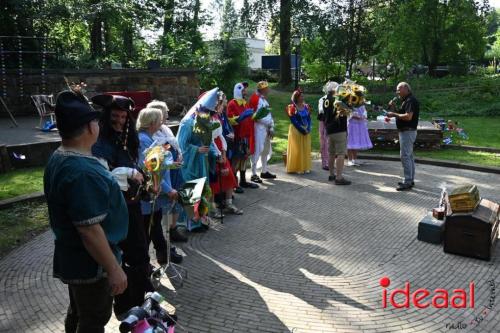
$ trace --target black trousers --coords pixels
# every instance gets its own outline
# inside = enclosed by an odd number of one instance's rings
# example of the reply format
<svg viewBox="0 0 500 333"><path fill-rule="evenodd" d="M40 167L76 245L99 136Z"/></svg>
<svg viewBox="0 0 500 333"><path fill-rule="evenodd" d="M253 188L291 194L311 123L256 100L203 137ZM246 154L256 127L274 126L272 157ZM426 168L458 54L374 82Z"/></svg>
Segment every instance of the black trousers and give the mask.
<svg viewBox="0 0 500 333"><path fill-rule="evenodd" d="M159 252L166 251L167 249L167 245L166 240L164 236L161 222L162 218L162 211L161 209L153 213L153 223L151 226L151 215L144 215L143 218L147 236L148 238L148 246L152 242L155 250Z"/></svg>
<svg viewBox="0 0 500 333"><path fill-rule="evenodd" d="M115 297L114 311L117 316L126 313L131 307L143 305L144 299L145 292L155 291L150 281L151 268L148 251L149 247L143 222L139 203L128 203L129 219L127 239L120 243L120 247L123 251L122 262L122 267L127 277L128 286L124 293Z"/></svg>
<svg viewBox="0 0 500 333"><path fill-rule="evenodd" d="M102 333L111 316L112 310L112 303L113 299L110 294L110 290L107 279L105 278L91 284L68 284L70 302L65 321L65 333Z"/></svg>

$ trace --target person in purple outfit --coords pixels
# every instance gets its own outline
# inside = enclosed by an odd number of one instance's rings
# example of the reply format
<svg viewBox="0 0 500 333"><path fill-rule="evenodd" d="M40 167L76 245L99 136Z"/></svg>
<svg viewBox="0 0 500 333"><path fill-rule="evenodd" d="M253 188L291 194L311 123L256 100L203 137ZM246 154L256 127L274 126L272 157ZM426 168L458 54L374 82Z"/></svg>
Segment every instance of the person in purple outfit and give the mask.
<svg viewBox="0 0 500 333"><path fill-rule="evenodd" d="M348 159L347 166L358 166L359 164L356 160L358 150L366 150L371 149L373 145L370 139L369 134L367 123L367 112L365 106L361 105L360 107L354 107L352 112L348 120L348 137L347 141L348 155Z"/></svg>

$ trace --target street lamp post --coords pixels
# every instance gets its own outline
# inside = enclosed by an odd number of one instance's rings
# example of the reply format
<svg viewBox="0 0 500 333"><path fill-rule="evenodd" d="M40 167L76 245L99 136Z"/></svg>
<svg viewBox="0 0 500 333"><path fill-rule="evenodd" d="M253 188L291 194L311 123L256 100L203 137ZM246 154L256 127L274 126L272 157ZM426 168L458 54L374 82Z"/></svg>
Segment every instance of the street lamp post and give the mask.
<svg viewBox="0 0 500 333"><path fill-rule="evenodd" d="M299 86L300 67L299 56L299 50L301 39L300 35L296 34L292 39L293 44L295 48L295 90L297 90Z"/></svg>

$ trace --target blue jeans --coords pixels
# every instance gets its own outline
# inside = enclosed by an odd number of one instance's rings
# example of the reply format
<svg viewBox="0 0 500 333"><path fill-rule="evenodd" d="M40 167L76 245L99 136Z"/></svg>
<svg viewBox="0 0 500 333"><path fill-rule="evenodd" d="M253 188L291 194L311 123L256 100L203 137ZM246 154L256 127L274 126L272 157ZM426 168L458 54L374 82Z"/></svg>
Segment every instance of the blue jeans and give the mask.
<svg viewBox="0 0 500 333"><path fill-rule="evenodd" d="M404 174L404 183L409 184L414 181L415 171L415 163L414 158L413 149L417 134L417 130L411 130L407 131L399 131L400 155L401 161L403 166Z"/></svg>

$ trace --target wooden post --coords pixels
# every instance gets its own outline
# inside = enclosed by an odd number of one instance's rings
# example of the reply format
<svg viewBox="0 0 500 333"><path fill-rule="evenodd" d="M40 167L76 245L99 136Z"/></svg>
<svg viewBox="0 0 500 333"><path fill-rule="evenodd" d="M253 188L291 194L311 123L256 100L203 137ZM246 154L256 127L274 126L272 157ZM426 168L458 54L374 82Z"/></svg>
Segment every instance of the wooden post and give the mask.
<svg viewBox="0 0 500 333"><path fill-rule="evenodd" d="M0 101L3 105L3 106L9 115L10 117L12 122L14 123L15 127L18 127L18 125L14 117L9 109L6 104L3 98L1 97L0 96Z"/></svg>
<svg viewBox="0 0 500 333"><path fill-rule="evenodd" d="M6 172L11 170L12 168L10 161L10 158L7 150L7 146L5 145L0 145L0 172Z"/></svg>

